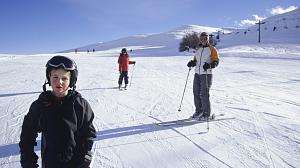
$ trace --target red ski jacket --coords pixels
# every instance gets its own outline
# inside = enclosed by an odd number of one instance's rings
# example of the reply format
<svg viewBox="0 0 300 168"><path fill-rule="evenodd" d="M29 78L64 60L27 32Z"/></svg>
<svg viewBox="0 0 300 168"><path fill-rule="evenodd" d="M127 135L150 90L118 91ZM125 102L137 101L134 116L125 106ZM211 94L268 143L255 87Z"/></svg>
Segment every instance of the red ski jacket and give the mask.
<svg viewBox="0 0 300 168"><path fill-rule="evenodd" d="M118 57L119 70L120 72L127 71L128 71L128 65L130 64L134 64L135 62L136 61L131 61L129 60L129 56L126 52L126 54L120 54L119 59Z"/></svg>

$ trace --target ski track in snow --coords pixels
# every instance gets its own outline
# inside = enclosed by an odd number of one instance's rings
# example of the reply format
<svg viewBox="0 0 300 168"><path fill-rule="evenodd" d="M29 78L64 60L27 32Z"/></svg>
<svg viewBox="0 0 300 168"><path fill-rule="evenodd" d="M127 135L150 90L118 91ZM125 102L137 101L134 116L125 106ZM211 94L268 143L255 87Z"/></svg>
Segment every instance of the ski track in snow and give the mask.
<svg viewBox="0 0 300 168"><path fill-rule="evenodd" d="M251 53L240 53L240 58L231 57L230 50L220 54L222 61L215 71L211 93L212 110L216 115L223 114L227 117L232 117L236 119L213 122L209 124L210 129L207 133L206 123L160 127L153 122L169 121L187 118L194 112L192 85L194 70L191 70L182 106L182 111L178 112L179 105L188 71L186 64L192 56L160 57L134 57L130 59L137 61L131 86L125 91L118 91L117 86L118 73L117 64L117 57L102 57L96 54L92 55L80 54L71 57L77 62L79 69L79 76L77 89L90 103L95 113L94 124L97 130L97 137L93 148L94 154L92 167L116 168L139 167L179 167L292 167L300 167L300 129L299 118L300 104L299 97L296 93L300 93L300 72L298 72L299 60L277 59L276 60L260 59L258 54L251 58ZM23 117L28 111L30 104L38 97L44 78L44 71L43 66L50 56L40 57L16 57L12 59L0 59L0 77L5 81L0 83L0 135L0 166L5 168L20 167L19 162L18 144ZM40 72L33 68L26 68L21 72L17 71L20 66L34 65ZM18 76L12 80L10 76Z"/></svg>

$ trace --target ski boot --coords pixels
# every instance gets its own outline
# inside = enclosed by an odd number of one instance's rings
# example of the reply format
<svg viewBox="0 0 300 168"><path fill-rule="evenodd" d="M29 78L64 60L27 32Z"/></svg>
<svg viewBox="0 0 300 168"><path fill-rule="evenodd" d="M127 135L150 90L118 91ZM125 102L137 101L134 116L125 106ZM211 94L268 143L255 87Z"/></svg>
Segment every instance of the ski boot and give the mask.
<svg viewBox="0 0 300 168"><path fill-rule="evenodd" d="M202 117L203 115L203 113L195 112L190 118L194 119L198 119Z"/></svg>

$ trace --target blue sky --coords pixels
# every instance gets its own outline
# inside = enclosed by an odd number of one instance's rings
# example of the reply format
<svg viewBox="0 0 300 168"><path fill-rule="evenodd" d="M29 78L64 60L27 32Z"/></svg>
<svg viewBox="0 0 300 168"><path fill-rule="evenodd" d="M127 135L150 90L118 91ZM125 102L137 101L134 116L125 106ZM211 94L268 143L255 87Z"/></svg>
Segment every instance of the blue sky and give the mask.
<svg viewBox="0 0 300 168"><path fill-rule="evenodd" d="M240 27L252 24L258 19L266 17L289 10L300 7L300 0L217 0L213 1L201 0L0 0L0 54L26 54L53 53L59 51L99 42L104 42L132 35L141 34L165 32L184 25L193 24L214 27Z"/></svg>

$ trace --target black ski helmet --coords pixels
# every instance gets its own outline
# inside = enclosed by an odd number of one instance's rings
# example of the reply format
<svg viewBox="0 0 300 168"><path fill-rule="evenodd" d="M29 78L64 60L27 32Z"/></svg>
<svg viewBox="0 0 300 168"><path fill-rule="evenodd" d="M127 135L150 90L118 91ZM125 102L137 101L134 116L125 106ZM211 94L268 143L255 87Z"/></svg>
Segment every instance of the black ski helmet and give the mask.
<svg viewBox="0 0 300 168"><path fill-rule="evenodd" d="M46 90L45 85L48 84L51 86L50 79L50 73L52 69L56 69L61 68L67 71L70 71L71 75L69 87L75 89L76 87L76 85L78 74L77 66L75 62L71 59L67 57L59 55L53 57L47 62L46 67L46 73L47 83L46 81L43 87L44 92Z"/></svg>
<svg viewBox="0 0 300 168"><path fill-rule="evenodd" d="M121 53L127 53L127 49L126 48L122 48Z"/></svg>

